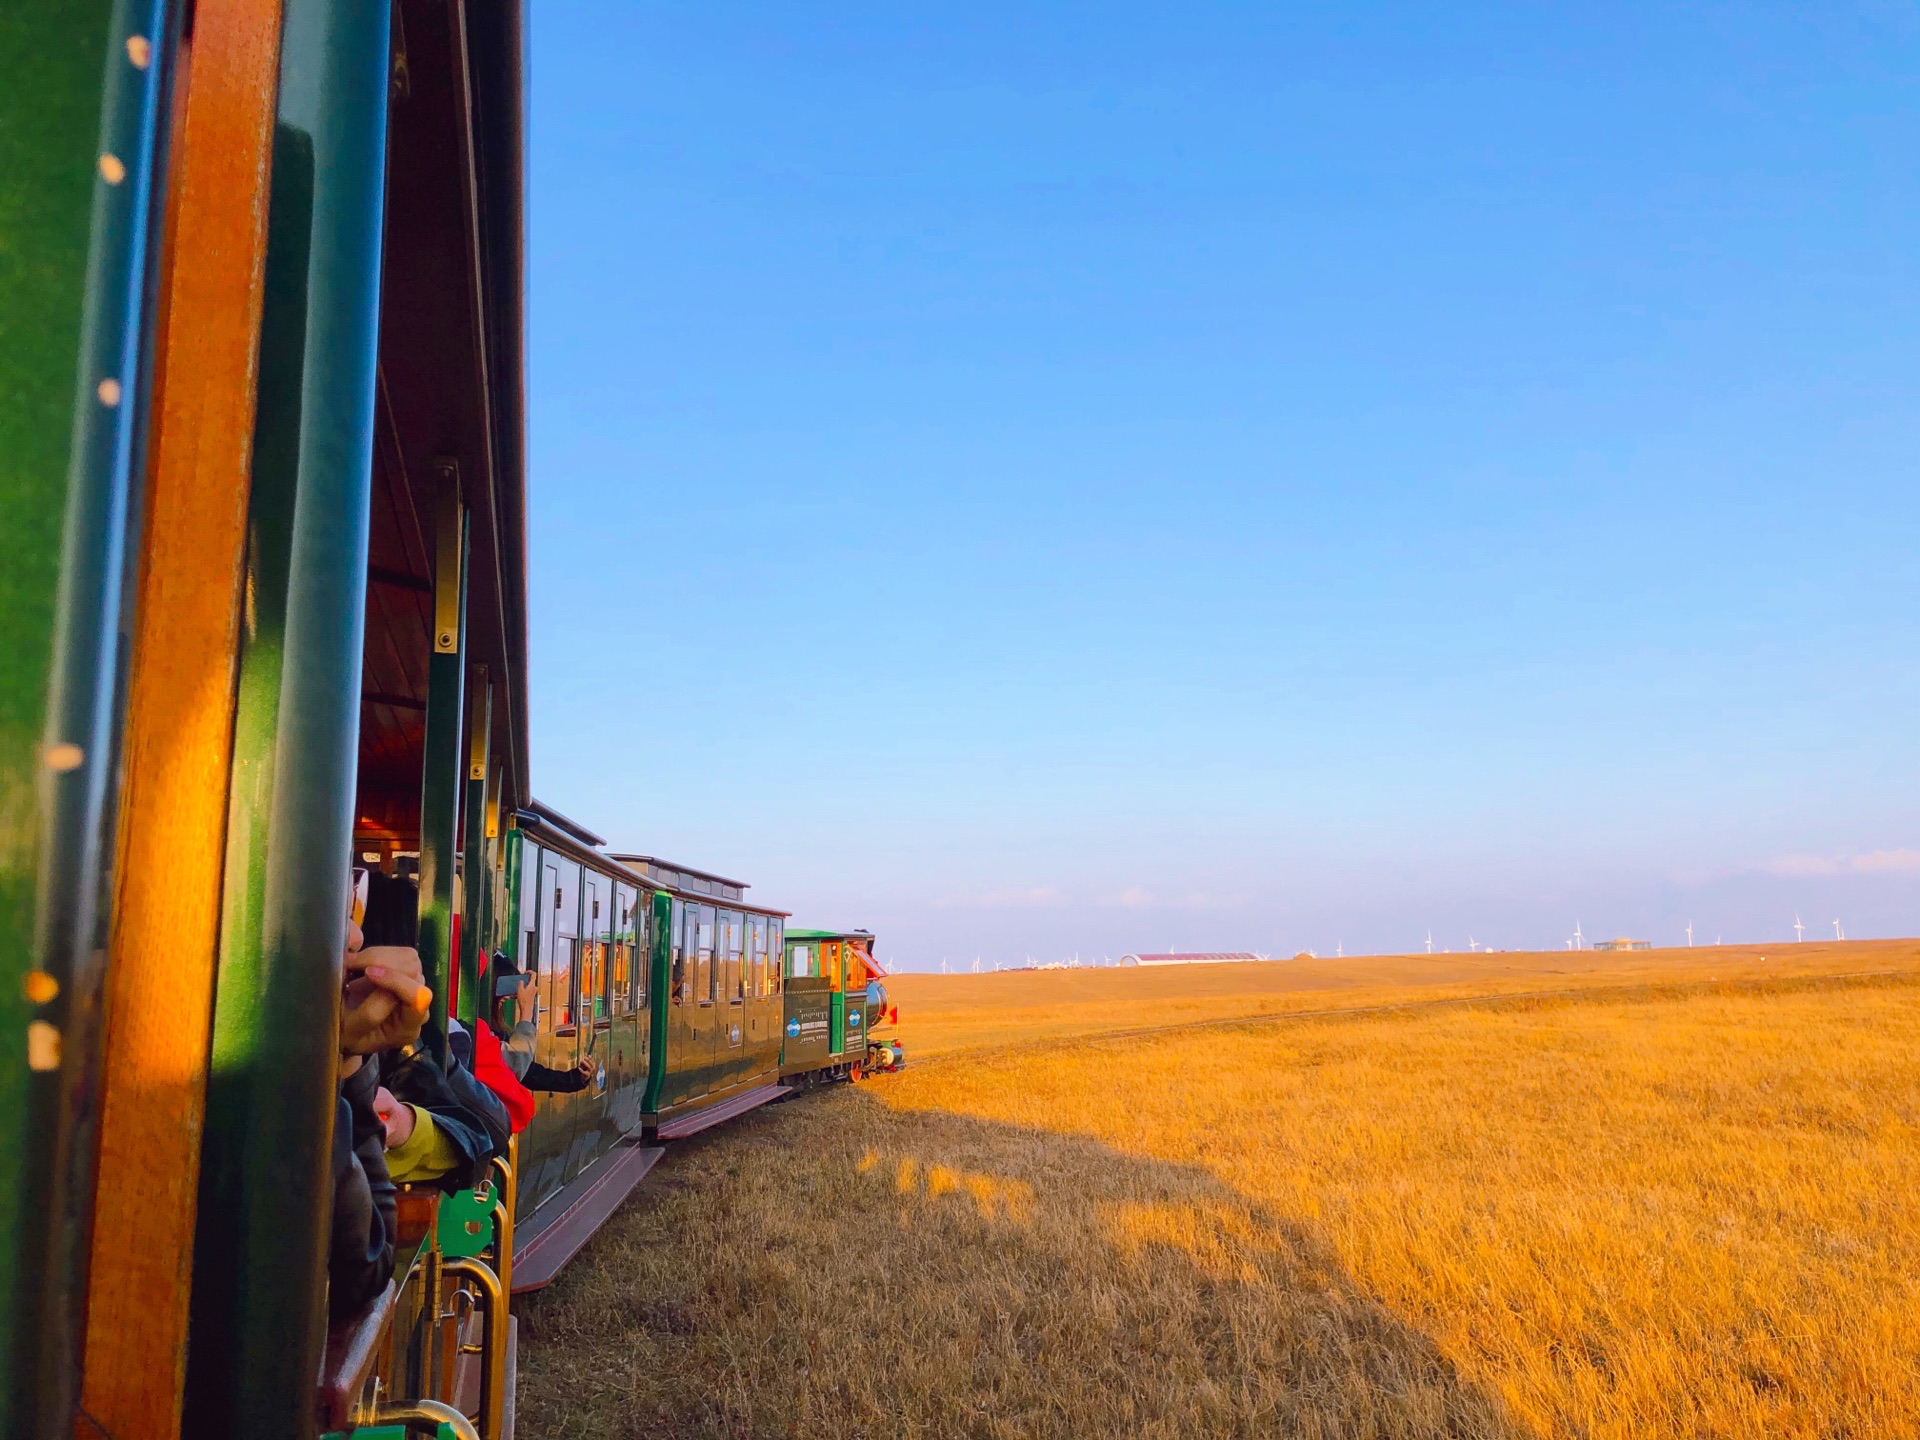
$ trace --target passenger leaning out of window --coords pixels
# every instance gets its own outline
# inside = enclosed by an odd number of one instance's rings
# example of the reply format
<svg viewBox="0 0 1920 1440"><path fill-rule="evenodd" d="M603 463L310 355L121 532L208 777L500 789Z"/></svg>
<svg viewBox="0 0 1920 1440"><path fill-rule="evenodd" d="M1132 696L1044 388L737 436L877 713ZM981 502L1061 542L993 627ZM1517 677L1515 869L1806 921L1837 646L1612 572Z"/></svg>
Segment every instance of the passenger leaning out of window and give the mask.
<svg viewBox="0 0 1920 1440"><path fill-rule="evenodd" d="M498 1041L505 1064L529 1091L568 1093L584 1090L596 1081L600 1062L590 1057L580 1060L576 1066L561 1070L542 1065L534 1059L534 1041L537 1033L533 977L519 970L504 953L496 951L491 962L494 979L493 1023L502 1039ZM505 1024L504 1007L511 1001L515 1007L515 1024ZM485 1022L477 1028L492 1035Z"/></svg>
<svg viewBox="0 0 1920 1440"><path fill-rule="evenodd" d="M454 1035L447 1036L449 1063L444 1067L416 1045L421 1027L416 1025L405 1043L386 1048L377 1056L378 1076L371 1104L384 1132L387 1170L396 1184L432 1184L450 1192L475 1186L485 1178L492 1156L505 1153L511 1133L509 1114L498 1098L461 1065ZM363 926L370 950L375 943L406 950L418 968L419 895L414 885L406 879L369 871L363 882L366 898Z"/></svg>
<svg viewBox="0 0 1920 1440"><path fill-rule="evenodd" d="M386 1287L392 1271L395 1209L394 1186L385 1161L386 1129L378 1113L378 1066L371 1056L416 1041L431 1001L416 950L401 946L364 946L361 926L367 894L366 871L354 875L352 912L349 918L338 1029L339 1075L331 1166L333 1186L329 1259L329 1316L336 1321L355 1315Z"/></svg>

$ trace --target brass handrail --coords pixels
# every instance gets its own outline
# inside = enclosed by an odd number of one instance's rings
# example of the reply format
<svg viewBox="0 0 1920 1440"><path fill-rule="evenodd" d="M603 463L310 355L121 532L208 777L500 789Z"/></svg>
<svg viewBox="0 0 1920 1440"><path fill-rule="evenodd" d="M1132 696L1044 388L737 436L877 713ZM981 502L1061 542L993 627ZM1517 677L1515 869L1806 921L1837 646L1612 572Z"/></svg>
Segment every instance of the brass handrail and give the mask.
<svg viewBox="0 0 1920 1440"><path fill-rule="evenodd" d="M403 1424L409 1430L418 1430L437 1435L440 1426L449 1427L460 1440L484 1440L470 1419L453 1406L437 1401L421 1399L376 1408L357 1424L368 1426Z"/></svg>
<svg viewBox="0 0 1920 1440"><path fill-rule="evenodd" d="M512 1215L505 1201L496 1198L492 1210L495 1233L495 1267L503 1292L510 1297L513 1260L513 1240L514 1228Z"/></svg>
<svg viewBox="0 0 1920 1440"><path fill-rule="evenodd" d="M512 1293L514 1219L517 1212L517 1179L518 1135L510 1138L508 1157L494 1156L490 1167L499 1173L500 1183L493 1188L496 1198L493 1210L495 1233L494 1266L504 1292L510 1297Z"/></svg>
<svg viewBox="0 0 1920 1440"><path fill-rule="evenodd" d="M482 1337L482 1392L479 1425L482 1440L500 1440L505 1414L505 1379L508 1333L506 1292L494 1271L478 1259L456 1258L442 1261L443 1274L462 1277L475 1283L482 1291L485 1301Z"/></svg>

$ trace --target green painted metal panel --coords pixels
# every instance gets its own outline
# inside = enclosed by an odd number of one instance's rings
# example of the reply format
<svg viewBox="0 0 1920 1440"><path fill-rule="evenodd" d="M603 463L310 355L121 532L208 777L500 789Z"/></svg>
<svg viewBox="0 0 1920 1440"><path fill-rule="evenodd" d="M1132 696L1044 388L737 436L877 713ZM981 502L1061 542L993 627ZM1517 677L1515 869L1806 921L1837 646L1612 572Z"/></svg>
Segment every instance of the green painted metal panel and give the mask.
<svg viewBox="0 0 1920 1440"><path fill-rule="evenodd" d="M520 944L524 929L520 908L522 888L522 868L525 861L525 843L523 834L516 828L508 831L504 838L505 846L504 922L500 944L517 967L525 970L529 958L520 954Z"/></svg>
<svg viewBox="0 0 1920 1440"><path fill-rule="evenodd" d="M467 1258L479 1256L488 1249L492 1241L493 1223L492 1217L493 1197L490 1191L483 1199L472 1190L462 1190L443 1197L438 1210L437 1231L441 1252L445 1258Z"/></svg>
<svg viewBox="0 0 1920 1440"><path fill-rule="evenodd" d="M653 917L649 988L649 1072L642 1103L643 1110L649 1114L658 1112L667 1074L669 1006L672 998L670 994L672 897L664 892L655 892L652 897Z"/></svg>
<svg viewBox="0 0 1920 1440"><path fill-rule="evenodd" d="M145 426L151 234L165 60L164 7L157 0L44 0L0 6L0 369L0 533L8 556L0 571L0 1437L70 1435L89 1216L107 876L111 861L118 717L125 661L121 623Z"/></svg>
<svg viewBox="0 0 1920 1440"><path fill-rule="evenodd" d="M450 977L456 958L450 952L458 836L458 813L464 767L462 754L467 594L468 522L464 509L448 504L441 522L457 526L458 597L450 652L437 649L430 658L425 732L419 867L419 951L427 982L433 991L431 1016L423 1038L425 1045L444 1066Z"/></svg>
<svg viewBox="0 0 1920 1440"><path fill-rule="evenodd" d="M382 227L390 17L386 0L286 0L278 93L247 558L222 929L196 1246L185 1434L207 1438L311 1435L312 1391L321 1351L330 1145L337 1064L335 1027L345 935L361 680Z"/></svg>
<svg viewBox="0 0 1920 1440"><path fill-rule="evenodd" d="M462 850L462 925L459 954L459 1017L470 1029L478 1018L484 1017L489 1007L481 992L482 964L487 938L487 904L492 886L485 826L487 775L490 760L485 745L491 722L490 692L486 685L485 667L478 668L464 789L464 842Z"/></svg>

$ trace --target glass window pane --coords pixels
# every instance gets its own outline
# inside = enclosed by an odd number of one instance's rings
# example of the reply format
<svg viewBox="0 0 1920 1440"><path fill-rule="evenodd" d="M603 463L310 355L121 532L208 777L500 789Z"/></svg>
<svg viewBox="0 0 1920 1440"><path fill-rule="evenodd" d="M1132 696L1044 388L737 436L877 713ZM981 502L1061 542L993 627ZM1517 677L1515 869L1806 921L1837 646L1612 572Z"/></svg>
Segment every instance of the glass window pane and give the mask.
<svg viewBox="0 0 1920 1440"><path fill-rule="evenodd" d="M784 968L783 922L778 917L769 917L769 941L771 980L771 994L778 995L781 991L781 984Z"/></svg>
<svg viewBox="0 0 1920 1440"><path fill-rule="evenodd" d="M638 895L634 938L635 951L634 964L635 979L634 990L636 1008L645 1008L648 1002L654 941L654 895L650 892L642 892Z"/></svg>
<svg viewBox="0 0 1920 1440"><path fill-rule="evenodd" d="M577 1023L574 982L579 940L580 866L571 860L549 853L543 857L543 911L541 932L542 972L538 990L542 1007L552 1018L551 1023L563 1028Z"/></svg>
<svg viewBox="0 0 1920 1440"><path fill-rule="evenodd" d="M712 1003L716 995L715 967L713 963L716 934L716 913L714 907L700 904L697 911L695 957L695 996L702 1003Z"/></svg>
<svg viewBox="0 0 1920 1440"><path fill-rule="evenodd" d="M631 887L619 882L614 883L614 928L609 980L612 997L612 1007L615 1013L625 1013L632 1008L635 945L634 928L638 917L635 892Z"/></svg>
<svg viewBox="0 0 1920 1440"><path fill-rule="evenodd" d="M669 932L671 997L673 1005L687 1003L691 998L691 982L687 960L689 947L687 934L688 908L684 901L677 898L672 900Z"/></svg>
<svg viewBox="0 0 1920 1440"><path fill-rule="evenodd" d="M542 856L539 846L523 842L520 854L520 894L518 902L518 922L519 930L517 952L514 956L517 965L524 970L533 971L539 969L538 932L542 909Z"/></svg>
<svg viewBox="0 0 1920 1440"><path fill-rule="evenodd" d="M725 969L723 984L724 993L729 1003L744 999L743 952L743 916L738 912L726 911L720 913L724 939Z"/></svg>
<svg viewBox="0 0 1920 1440"><path fill-rule="evenodd" d="M588 1022L606 1018L607 1009L608 966L613 924L611 882L606 876L588 870L583 878L580 983L582 1020Z"/></svg>

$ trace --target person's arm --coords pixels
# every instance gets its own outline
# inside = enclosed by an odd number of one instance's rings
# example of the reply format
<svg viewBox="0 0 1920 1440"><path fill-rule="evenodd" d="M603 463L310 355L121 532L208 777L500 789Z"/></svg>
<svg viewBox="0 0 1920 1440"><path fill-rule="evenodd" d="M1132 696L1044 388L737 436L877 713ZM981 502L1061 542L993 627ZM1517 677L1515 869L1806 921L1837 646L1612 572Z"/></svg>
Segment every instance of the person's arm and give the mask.
<svg viewBox="0 0 1920 1440"><path fill-rule="evenodd" d="M393 1268L393 1189L382 1158L384 1127L372 1110L371 1070L348 1078L339 1089L333 1147L333 1187L328 1264L328 1307L331 1320L340 1321L358 1312L388 1284Z"/></svg>
<svg viewBox="0 0 1920 1440"><path fill-rule="evenodd" d="M535 1101L528 1089L503 1059L499 1041L485 1022L477 1022L474 1034L474 1076L498 1098L508 1111L512 1133L520 1133L531 1120L535 1112Z"/></svg>
<svg viewBox="0 0 1920 1440"><path fill-rule="evenodd" d="M349 1104L352 1126L352 1146L366 1179L374 1207L383 1220L389 1251L397 1232L395 1186L386 1167L386 1127L376 1108L378 1077L375 1066L362 1066L360 1072L343 1082L339 1090Z"/></svg>
<svg viewBox="0 0 1920 1440"><path fill-rule="evenodd" d="M416 1105L404 1105L411 1113L411 1122L405 1139L387 1151L386 1161L389 1174L396 1183L415 1183L439 1179L461 1165L464 1157L426 1109Z"/></svg>
<svg viewBox="0 0 1920 1440"><path fill-rule="evenodd" d="M557 1070L535 1062L528 1065L527 1071L521 1078L521 1082L528 1090L558 1093L574 1093L585 1089L592 1083L596 1068L593 1061L589 1060L570 1070Z"/></svg>

